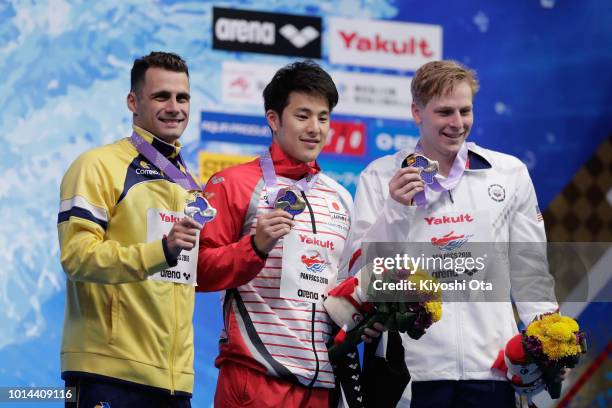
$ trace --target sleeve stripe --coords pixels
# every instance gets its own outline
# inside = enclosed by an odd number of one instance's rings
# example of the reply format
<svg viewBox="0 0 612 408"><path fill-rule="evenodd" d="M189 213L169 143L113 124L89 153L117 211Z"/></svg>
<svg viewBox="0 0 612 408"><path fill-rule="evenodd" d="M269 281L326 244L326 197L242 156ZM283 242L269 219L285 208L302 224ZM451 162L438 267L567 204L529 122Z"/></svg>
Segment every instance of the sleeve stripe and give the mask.
<svg viewBox="0 0 612 408"><path fill-rule="evenodd" d="M108 219L106 211L102 208L92 205L82 196L76 196L69 199L61 201L60 206L60 211L58 215L58 224L69 220L70 216L74 216L91 221L101 226L105 231L108 224Z"/></svg>
<svg viewBox="0 0 612 408"><path fill-rule="evenodd" d="M89 212L92 216L101 221L108 222L108 218L107 213L105 209L91 204L82 196L77 195L69 199L63 200L60 204L60 213L66 212L71 210L72 208L77 207Z"/></svg>
<svg viewBox="0 0 612 408"><path fill-rule="evenodd" d="M99 225L102 229L106 230L108 224L107 221L101 220L97 218L89 211L85 209L77 207L74 207L67 211L61 212L58 215L58 224L69 220L69 218L73 216L91 221Z"/></svg>

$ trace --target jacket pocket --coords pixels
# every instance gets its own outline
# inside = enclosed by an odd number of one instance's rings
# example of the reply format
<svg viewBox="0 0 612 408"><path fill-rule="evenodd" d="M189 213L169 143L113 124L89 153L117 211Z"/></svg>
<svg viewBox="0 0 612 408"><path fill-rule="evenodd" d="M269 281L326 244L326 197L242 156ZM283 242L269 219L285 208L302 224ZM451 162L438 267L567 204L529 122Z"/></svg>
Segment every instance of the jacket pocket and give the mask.
<svg viewBox="0 0 612 408"><path fill-rule="evenodd" d="M113 344L115 342L118 330L119 318L119 303L117 291L115 290L112 294L111 298L110 309L110 325L109 336L108 340L109 344Z"/></svg>

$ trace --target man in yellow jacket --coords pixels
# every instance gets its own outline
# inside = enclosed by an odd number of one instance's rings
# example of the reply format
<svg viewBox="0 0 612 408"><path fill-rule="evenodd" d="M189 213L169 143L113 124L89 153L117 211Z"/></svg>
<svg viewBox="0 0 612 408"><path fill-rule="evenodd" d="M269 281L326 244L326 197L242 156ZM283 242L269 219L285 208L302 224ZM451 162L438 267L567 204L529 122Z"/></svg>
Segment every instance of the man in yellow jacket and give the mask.
<svg viewBox="0 0 612 408"><path fill-rule="evenodd" d="M172 53L154 52L135 61L131 73L131 89L127 97L127 106L133 114L133 133L130 137L83 153L69 168L62 181L58 226L62 265L67 276L65 320L61 354L62 377L68 387L76 387L77 402L66 406L91 407L97 406L122 407L189 407L193 383L193 329L192 325L199 231L208 218L184 216L197 206L196 213L207 214L198 186L181 159L179 139L188 123L190 100L188 68L182 58Z"/></svg>

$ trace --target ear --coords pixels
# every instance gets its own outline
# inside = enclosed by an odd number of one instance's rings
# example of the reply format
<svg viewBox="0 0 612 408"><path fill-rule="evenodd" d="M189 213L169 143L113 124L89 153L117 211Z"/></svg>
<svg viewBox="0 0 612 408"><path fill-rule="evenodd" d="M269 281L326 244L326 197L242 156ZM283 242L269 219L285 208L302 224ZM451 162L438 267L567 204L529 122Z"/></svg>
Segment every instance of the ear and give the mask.
<svg viewBox="0 0 612 408"><path fill-rule="evenodd" d="M277 112L271 109L268 109L265 114L268 125L272 130L273 134L277 133L280 127L280 119Z"/></svg>
<svg viewBox="0 0 612 408"><path fill-rule="evenodd" d="M128 93L127 98L127 106L130 111L135 114L137 114L137 100L136 102L137 97L133 91L132 91Z"/></svg>
<svg viewBox="0 0 612 408"><path fill-rule="evenodd" d="M421 115L421 111L418 105L414 102L412 102L411 107L412 115L414 120L417 125L420 125L422 121Z"/></svg>

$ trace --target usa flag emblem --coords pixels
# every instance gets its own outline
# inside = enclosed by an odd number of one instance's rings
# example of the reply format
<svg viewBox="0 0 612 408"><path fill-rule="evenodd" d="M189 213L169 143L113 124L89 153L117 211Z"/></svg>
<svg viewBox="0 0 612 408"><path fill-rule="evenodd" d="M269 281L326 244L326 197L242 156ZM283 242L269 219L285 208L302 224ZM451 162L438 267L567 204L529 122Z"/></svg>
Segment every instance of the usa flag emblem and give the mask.
<svg viewBox="0 0 612 408"><path fill-rule="evenodd" d="M540 210L538 205L535 206L536 214L536 218L537 222L543 222L543 216Z"/></svg>

